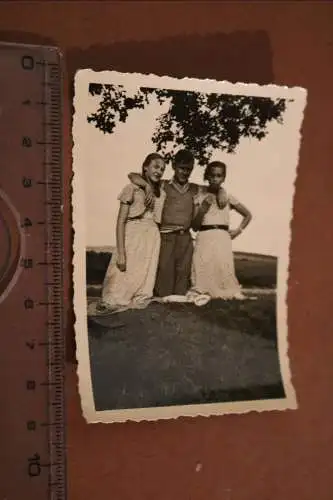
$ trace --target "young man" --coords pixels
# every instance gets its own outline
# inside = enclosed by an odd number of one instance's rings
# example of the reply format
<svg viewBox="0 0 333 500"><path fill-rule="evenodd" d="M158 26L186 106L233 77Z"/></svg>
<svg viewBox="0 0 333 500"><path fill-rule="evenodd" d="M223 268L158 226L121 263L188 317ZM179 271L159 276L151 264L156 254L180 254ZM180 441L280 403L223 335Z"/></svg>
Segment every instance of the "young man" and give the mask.
<svg viewBox="0 0 333 500"><path fill-rule="evenodd" d="M194 197L198 191L198 185L188 182L194 166L194 158L191 152L186 150L180 150L175 156L173 162L174 178L168 181L163 181L162 187L166 194L160 223L161 245L154 294L159 297L163 297L171 295L185 295L190 287L190 282L193 248L193 242L190 230L194 213ZM131 173L128 178L135 184L145 189L148 201L150 197L149 187L144 179L139 174ZM221 195L221 204L223 203Z"/></svg>

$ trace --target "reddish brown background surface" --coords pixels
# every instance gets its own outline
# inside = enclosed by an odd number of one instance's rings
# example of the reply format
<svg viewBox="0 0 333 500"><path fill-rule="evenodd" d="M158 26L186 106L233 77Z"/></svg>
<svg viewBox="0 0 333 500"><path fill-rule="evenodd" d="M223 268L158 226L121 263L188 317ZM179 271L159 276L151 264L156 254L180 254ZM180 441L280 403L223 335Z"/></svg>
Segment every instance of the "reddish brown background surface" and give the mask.
<svg viewBox="0 0 333 500"><path fill-rule="evenodd" d="M117 500L326 500L333 499L333 396L333 325L331 317L333 268L332 263L333 231L332 217L333 157L332 124L333 90L333 4L298 2L290 3L175 3L126 3L110 4L106 2L0 3L0 39L8 41L57 44L63 49L68 70L65 147L68 152L65 166L67 187L66 214L68 222L65 230L66 256L69 263L71 247L69 191L71 161L70 122L70 84L74 71L80 67L113 68L179 76L192 76L305 86L309 92L296 190L291 257L289 305L290 355L294 382L299 402L298 411L191 419L156 423L104 425L86 425L81 416L73 356L73 336L71 302L70 263L68 267L66 298L68 313L67 443L68 451L69 500L85 500L111 498ZM203 464L196 473L197 463Z"/></svg>

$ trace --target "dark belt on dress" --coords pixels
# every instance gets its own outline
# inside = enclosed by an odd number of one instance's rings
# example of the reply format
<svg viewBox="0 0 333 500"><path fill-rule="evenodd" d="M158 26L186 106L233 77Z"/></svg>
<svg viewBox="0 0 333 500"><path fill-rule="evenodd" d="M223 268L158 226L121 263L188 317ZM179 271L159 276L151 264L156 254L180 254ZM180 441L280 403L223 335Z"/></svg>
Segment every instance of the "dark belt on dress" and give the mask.
<svg viewBox="0 0 333 500"><path fill-rule="evenodd" d="M229 231L229 226L225 225L204 225L200 227L199 231L204 231L217 229L215 230L222 230Z"/></svg>

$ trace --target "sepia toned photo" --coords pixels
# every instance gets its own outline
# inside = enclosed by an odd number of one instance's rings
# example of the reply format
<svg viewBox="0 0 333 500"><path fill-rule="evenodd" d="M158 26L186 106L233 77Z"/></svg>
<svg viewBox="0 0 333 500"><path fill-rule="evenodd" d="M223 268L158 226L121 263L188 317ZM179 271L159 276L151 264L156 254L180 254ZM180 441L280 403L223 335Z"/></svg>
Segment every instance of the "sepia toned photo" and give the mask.
<svg viewBox="0 0 333 500"><path fill-rule="evenodd" d="M104 423L243 413L255 411L297 409L297 403L288 356L288 278L293 202L306 93L304 88L222 82L120 73L112 71L97 72L87 69L76 73L73 124L73 155L74 299L79 389L83 413L87 421Z"/></svg>

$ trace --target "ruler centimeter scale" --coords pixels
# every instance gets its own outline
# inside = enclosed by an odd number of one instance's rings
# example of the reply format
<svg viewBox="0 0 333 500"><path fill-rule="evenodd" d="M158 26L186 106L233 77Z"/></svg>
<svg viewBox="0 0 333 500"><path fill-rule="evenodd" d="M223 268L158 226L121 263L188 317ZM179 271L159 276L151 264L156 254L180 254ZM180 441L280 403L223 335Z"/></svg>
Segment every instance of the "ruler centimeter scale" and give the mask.
<svg viewBox="0 0 333 500"><path fill-rule="evenodd" d="M57 48L38 46L0 43L0 247L0 316L2 343L0 378L9 387L0 390L1 414L0 419L1 445L4 458L1 466L3 477L0 481L0 500L66 500L64 413L64 372L63 287L63 225L62 214L63 192L62 169L62 73L61 56Z"/></svg>

